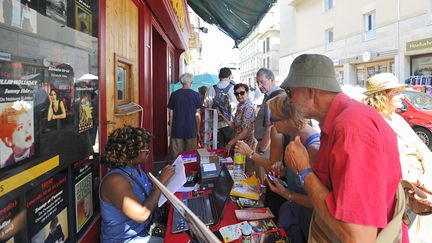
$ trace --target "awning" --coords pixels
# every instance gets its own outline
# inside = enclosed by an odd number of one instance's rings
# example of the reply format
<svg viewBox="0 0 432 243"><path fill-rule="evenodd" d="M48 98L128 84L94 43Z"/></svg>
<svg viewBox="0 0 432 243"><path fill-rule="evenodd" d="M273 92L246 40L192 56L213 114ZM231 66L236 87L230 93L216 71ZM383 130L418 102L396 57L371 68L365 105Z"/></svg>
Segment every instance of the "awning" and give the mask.
<svg viewBox="0 0 432 243"><path fill-rule="evenodd" d="M277 0L201 0L188 0L189 5L202 19L210 24L213 24L219 27L219 29L235 40L236 45L242 41L253 29L270 9Z"/></svg>

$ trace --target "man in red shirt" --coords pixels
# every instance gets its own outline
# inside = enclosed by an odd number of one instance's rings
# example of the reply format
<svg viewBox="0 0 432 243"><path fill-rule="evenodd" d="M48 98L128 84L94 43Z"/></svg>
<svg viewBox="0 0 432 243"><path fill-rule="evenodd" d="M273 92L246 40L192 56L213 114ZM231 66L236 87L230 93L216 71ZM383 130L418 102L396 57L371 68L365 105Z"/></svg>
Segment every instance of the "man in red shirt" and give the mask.
<svg viewBox="0 0 432 243"><path fill-rule="evenodd" d="M315 213L336 237L343 242L375 242L378 233L384 228L393 217L395 206L396 193L401 176L401 171L396 136L379 114L369 107L351 99L342 93L335 76L333 62L326 56L314 54L305 54L296 58L291 66L289 74L281 86L288 94L288 101L306 118L316 119L319 123L321 130L321 146L312 170L306 150L298 137L287 146L285 157L289 166L299 174L299 182L303 184L313 203Z"/></svg>

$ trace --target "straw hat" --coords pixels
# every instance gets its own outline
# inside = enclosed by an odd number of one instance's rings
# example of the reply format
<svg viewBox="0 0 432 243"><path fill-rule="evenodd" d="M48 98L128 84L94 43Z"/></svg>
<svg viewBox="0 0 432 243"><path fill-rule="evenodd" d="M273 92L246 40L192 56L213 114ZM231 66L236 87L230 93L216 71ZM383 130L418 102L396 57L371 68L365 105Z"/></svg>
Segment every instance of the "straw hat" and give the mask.
<svg viewBox="0 0 432 243"><path fill-rule="evenodd" d="M381 73L371 76L366 82L366 90L364 93L365 95L369 95L382 91L389 89L401 88L406 87L406 85L398 82L400 81L391 73Z"/></svg>
<svg viewBox="0 0 432 243"><path fill-rule="evenodd" d="M281 88L285 89L291 87L299 87L314 88L334 92L341 92L341 89L336 79L334 67L332 60L326 56L318 54L304 54L299 56L295 59L291 65L289 73L287 77L281 85Z"/></svg>

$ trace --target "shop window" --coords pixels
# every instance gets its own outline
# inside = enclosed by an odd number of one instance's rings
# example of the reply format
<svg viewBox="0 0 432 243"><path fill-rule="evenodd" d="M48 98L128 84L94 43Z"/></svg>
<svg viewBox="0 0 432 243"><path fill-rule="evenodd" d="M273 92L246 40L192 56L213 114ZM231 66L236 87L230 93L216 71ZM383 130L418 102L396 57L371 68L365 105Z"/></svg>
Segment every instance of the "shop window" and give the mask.
<svg viewBox="0 0 432 243"><path fill-rule="evenodd" d="M333 28L332 28L325 30L325 43L326 51L329 51L334 49L333 44Z"/></svg>
<svg viewBox="0 0 432 243"><path fill-rule="evenodd" d="M382 73L387 72L387 65L378 65L378 73Z"/></svg>
<svg viewBox="0 0 432 243"><path fill-rule="evenodd" d="M132 61L128 60L128 59L117 54L115 54L115 84L114 91L116 95L115 103L115 107L116 111L120 111L122 106L129 104L132 100L132 94L131 90L132 84Z"/></svg>
<svg viewBox="0 0 432 243"><path fill-rule="evenodd" d="M417 76L428 75L432 75L432 56L426 55L428 56L420 56L414 57L411 59L411 63L412 67L411 66L412 74L412 75Z"/></svg>
<svg viewBox="0 0 432 243"><path fill-rule="evenodd" d="M334 4L333 1L334 0L324 0L324 9L326 12L332 9L333 9Z"/></svg>
<svg viewBox="0 0 432 243"><path fill-rule="evenodd" d="M370 66L368 67L367 68L367 78L368 78L376 74L376 71L375 66Z"/></svg>
<svg viewBox="0 0 432 243"><path fill-rule="evenodd" d="M365 41L373 39L376 37L375 28L375 12L371 12L364 15L364 39Z"/></svg>

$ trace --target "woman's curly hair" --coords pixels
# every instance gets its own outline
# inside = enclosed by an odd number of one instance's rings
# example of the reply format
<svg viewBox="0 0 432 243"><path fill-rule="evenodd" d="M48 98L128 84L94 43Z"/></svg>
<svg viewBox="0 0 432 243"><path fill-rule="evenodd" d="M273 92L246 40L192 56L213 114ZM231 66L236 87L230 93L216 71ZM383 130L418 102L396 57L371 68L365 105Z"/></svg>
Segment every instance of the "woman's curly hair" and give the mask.
<svg viewBox="0 0 432 243"><path fill-rule="evenodd" d="M392 103L390 98L389 100L389 93L393 90L391 89L386 89L388 90L379 91L369 95L362 99L362 103L363 103L372 107L377 111L383 115L387 117L390 116L395 109L394 105Z"/></svg>
<svg viewBox="0 0 432 243"><path fill-rule="evenodd" d="M278 117L279 119L284 120L291 120L297 129L300 130L306 127L308 120L301 117L300 115L292 105L287 102L287 95L284 93L274 97L268 101L267 100L267 104L271 111L271 113Z"/></svg>
<svg viewBox="0 0 432 243"><path fill-rule="evenodd" d="M105 150L101 157L101 162L105 165L110 168L127 166L132 164L132 160L139 156L139 150L140 150L149 145L150 141L153 136L143 128L138 128L130 126L125 126L125 127L116 129L109 135L107 143L105 146Z"/></svg>

